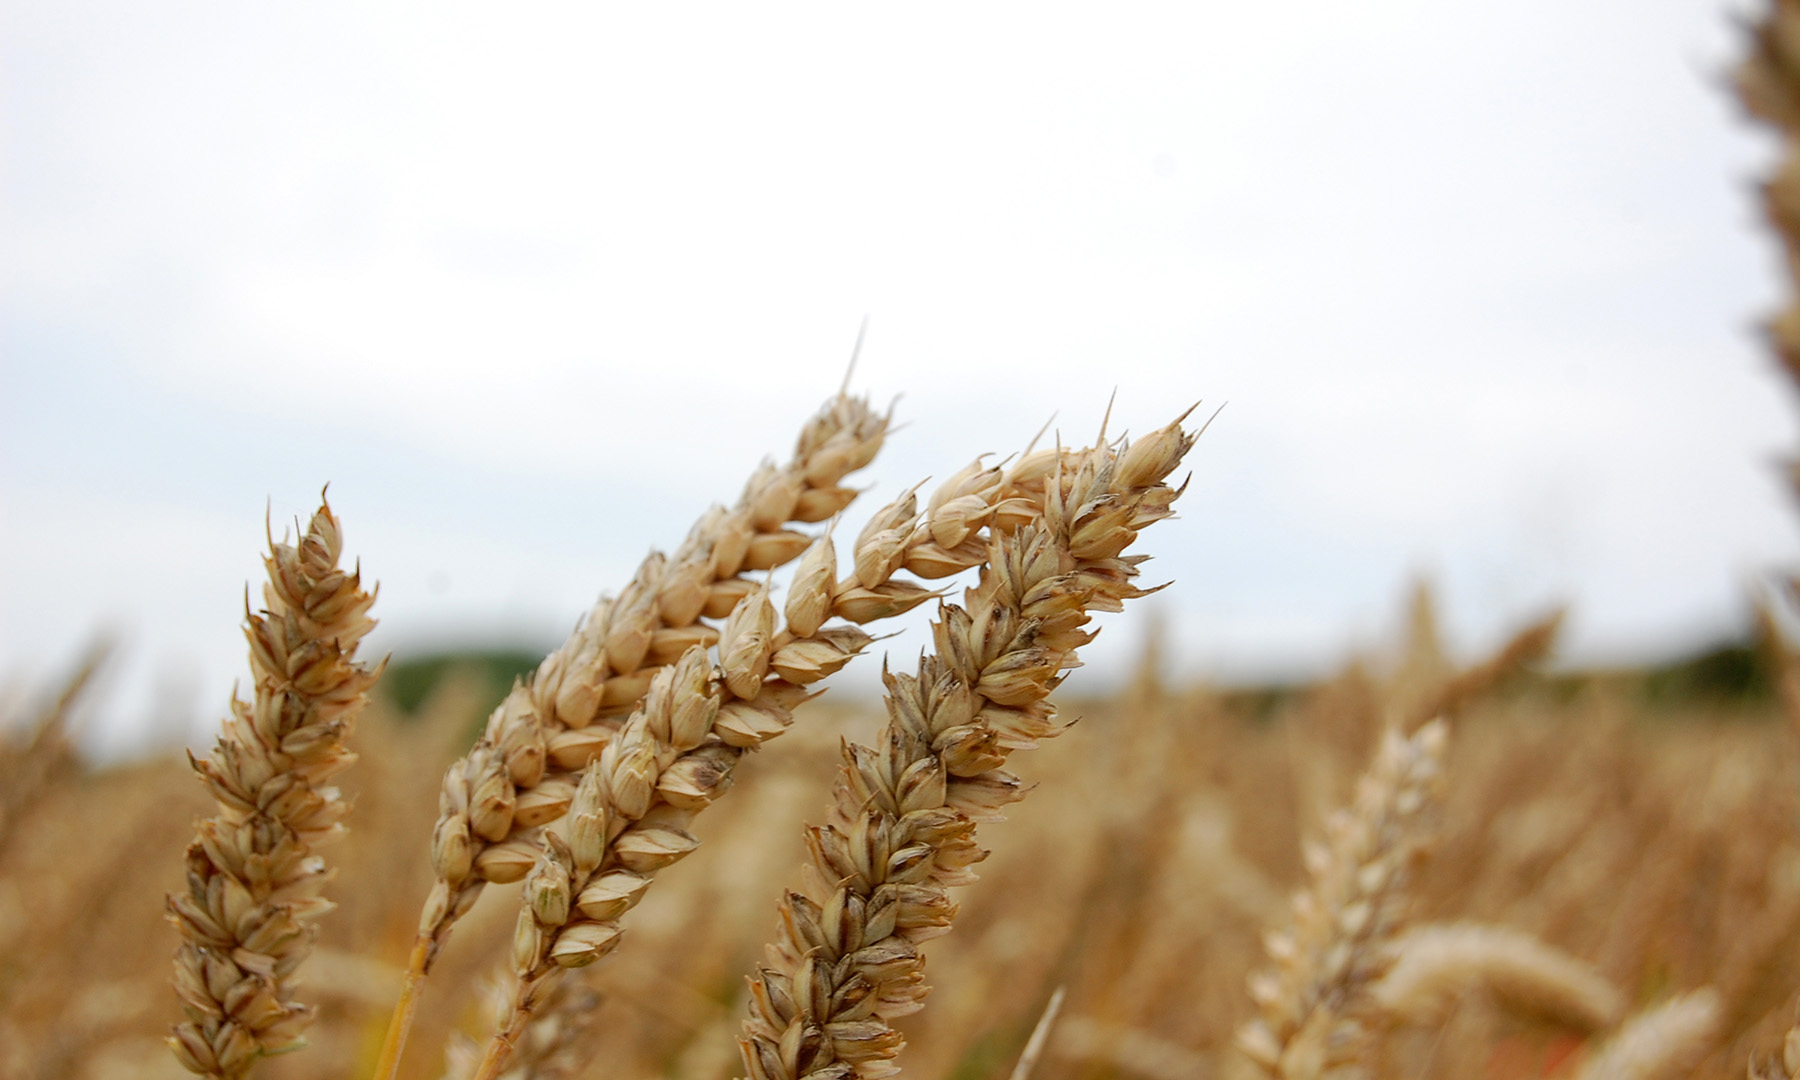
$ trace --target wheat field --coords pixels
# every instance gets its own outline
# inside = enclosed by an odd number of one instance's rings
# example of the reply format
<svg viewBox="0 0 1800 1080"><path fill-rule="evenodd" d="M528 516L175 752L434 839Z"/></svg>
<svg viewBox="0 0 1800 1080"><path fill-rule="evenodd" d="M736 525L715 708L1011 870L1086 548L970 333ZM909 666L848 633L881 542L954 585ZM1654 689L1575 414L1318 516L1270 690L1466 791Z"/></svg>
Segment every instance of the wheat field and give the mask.
<svg viewBox="0 0 1800 1080"><path fill-rule="evenodd" d="M186 1076L880 1080L901 1070L952 1080L1000 1078L1654 1077L1800 1074L1800 669L1768 611L1756 649L1676 672L1568 672L1555 667L1556 612L1469 664L1447 658L1427 588L1408 598L1408 633L1316 684L1248 689L1211 686L1167 670L1155 632L1125 690L1084 697L1079 655L1101 617L1144 620L1157 537L1171 529L1199 425L1184 414L1152 432L976 460L881 507L855 538L835 533L894 418L841 390L804 427L789 458L754 469L739 494L598 602L559 649L499 684L475 657L397 681L357 647L379 613L376 568L353 564L355 525L321 507L271 541L260 610L247 618L249 680L210 753L93 770L74 751L67 721L107 654L100 646L22 718L0 756L0 1077L26 1079ZM1800 4L1782 3L1755 32L1740 91L1791 145L1765 196L1770 218L1799 269ZM884 704L822 693L846 664L877 664L883 620L922 605L936 615L916 666L889 656ZM1800 379L1800 315L1774 318L1774 351Z"/></svg>
<svg viewBox="0 0 1800 1080"><path fill-rule="evenodd" d="M1107 700L1065 699L1079 725L1032 756L1028 778L1042 788L986 832L992 848L950 934L929 946L927 1007L904 1021L904 1066L920 1075L981 1078L1008 1073L1056 988L1067 995L1035 1070L1041 1076L1180 1078L1260 1075L1234 1041L1259 1012L1245 981L1270 965L1262 935L1291 922L1290 894L1308 881L1301 848L1352 795L1384 725L1434 706L1449 719L1440 808L1407 893L1411 928L1465 924L1511 931L1573 963L1573 973L1522 974L1475 950L1390 998L1369 1030L1366 1067L1381 1075L1581 1076L1626 1016L1707 987L1715 994L1714 1021L1695 1043L1692 1075L1732 1076L1779 1049L1800 989L1800 806L1794 782L1800 744L1774 697L1657 700L1634 675L1549 678L1512 658L1455 686L1422 603L1396 657L1276 695L1165 684L1150 661L1127 691ZM185 1076L163 1042L177 1010L167 979L175 939L155 898L180 887L179 851L209 804L184 762L162 760L94 775L58 762L10 825L0 853L4 1075L23 1077ZM632 916L626 943L604 962L575 972L598 1003L562 1061L529 1076L741 1076L737 1044L749 975L775 931L775 902L803 859L802 822L820 820L841 737L868 740L881 717L825 698L793 730L745 763L733 806L695 825L701 845ZM259 1076L367 1076L401 986L419 899L431 877L428 846L441 776L489 705L486 682L463 670L442 678L412 716L378 694L356 730L362 760L342 778L355 826L330 852L338 871L300 991L320 1009L304 1050L262 1061ZM471 913L428 984L403 1076L441 1076L446 1040L481 1036L513 933L520 885L490 889ZM1534 958L1513 940L1498 951L1527 969Z"/></svg>

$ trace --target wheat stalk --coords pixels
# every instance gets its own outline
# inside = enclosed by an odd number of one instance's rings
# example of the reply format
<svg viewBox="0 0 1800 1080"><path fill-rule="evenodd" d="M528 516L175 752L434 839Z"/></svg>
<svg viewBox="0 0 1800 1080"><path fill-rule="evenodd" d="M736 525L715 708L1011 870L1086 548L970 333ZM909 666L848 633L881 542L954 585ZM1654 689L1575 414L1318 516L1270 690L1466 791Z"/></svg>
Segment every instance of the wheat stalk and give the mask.
<svg viewBox="0 0 1800 1080"><path fill-rule="evenodd" d="M1135 1027L1098 1021L1082 1015L1063 1019L1056 1033L1053 1048L1056 1055L1081 1065L1097 1066L1118 1073L1154 1080L1205 1080L1215 1073L1208 1058L1186 1046Z"/></svg>
<svg viewBox="0 0 1800 1080"><path fill-rule="evenodd" d="M37 716L23 745L16 749L0 744L0 848L4 848L14 826L45 788L70 770L76 761L69 737L69 721L75 706L114 651L111 639L101 638L91 644L52 700Z"/></svg>
<svg viewBox="0 0 1800 1080"><path fill-rule="evenodd" d="M1469 992L1482 989L1518 1011L1546 1017L1589 1031L1616 1024L1625 1007L1619 991L1591 966L1553 948L1529 934L1507 928L1470 924L1434 925L1415 927L1392 942L1393 965L1369 990L1377 1008L1399 1020L1422 1022L1440 1018Z"/></svg>
<svg viewBox="0 0 1800 1080"><path fill-rule="evenodd" d="M570 1080L579 1074L598 1013L599 996L591 987L566 979L547 989L527 1037L520 1040L500 1080ZM483 1044L455 1032L446 1047L443 1080L471 1080L482 1066ZM504 1023L511 1006L511 992L504 978L483 979L479 994L484 1026L497 1027Z"/></svg>
<svg viewBox="0 0 1800 1080"><path fill-rule="evenodd" d="M778 567L801 555L813 541L787 525L827 520L850 503L858 493L840 481L875 458L891 419L841 391L806 422L787 466L763 465L751 478L734 508L715 507L700 519L672 558L652 552L617 598L602 597L574 633L496 708L477 744L445 773L430 855L436 881L424 903L402 993L390 1023L375 1076L391 1080L402 1057L422 983L457 922L473 906L486 884L518 881L531 869L538 847L534 830L563 816L573 797L580 770L597 758L617 728L595 720L628 711L646 696L657 673L692 647L716 643L720 632L700 622L702 616L725 617L756 587L744 574Z"/></svg>
<svg viewBox="0 0 1800 1080"><path fill-rule="evenodd" d="M361 588L360 572L337 569L342 545L339 522L323 502L296 545L270 543L263 615L246 615L254 693L250 704L234 698L221 736L209 758L189 760L219 805L217 814L200 822L186 856L187 890L168 896L169 914L182 938L175 960L174 986L187 1017L168 1038L179 1062L194 1073L221 1078L243 1077L258 1058L298 1047L313 1010L294 999L294 973L309 951L316 919L333 906L318 894L331 875L313 849L340 836L347 806L328 781L355 760L344 743L377 673L353 662L357 645L374 624L367 614L375 597Z"/></svg>
<svg viewBox="0 0 1800 1080"><path fill-rule="evenodd" d="M446 774L431 855L437 880L421 917L420 937L427 971L450 931L487 882L517 881L532 865L530 829L562 817L573 795L574 779L614 733L611 724L589 731L603 710L628 710L642 700L657 672L696 645L716 642L718 631L699 622L703 614L722 618L756 587L744 574L776 567L798 558L813 540L786 527L789 522L823 522L850 502L856 493L839 485L844 476L870 462L880 448L889 420L862 400L838 395L807 423L787 467L764 466L752 477L734 508L709 510L670 559L653 552L618 597L600 601L572 636L496 709L476 746Z"/></svg>
<svg viewBox="0 0 1800 1080"><path fill-rule="evenodd" d="M1578 1075L1578 1080L1660 1080L1689 1074L1715 1037L1720 1018L1719 997L1709 989L1701 989L1675 998L1630 1018L1586 1064Z"/></svg>
<svg viewBox="0 0 1800 1080"><path fill-rule="evenodd" d="M1059 456L1029 456L1011 474L976 460L935 491L922 516L912 491L876 513L856 540L849 575L840 580L829 530L800 560L784 607L785 627L778 632L766 589L758 589L735 607L722 632L716 670L699 644L653 683L644 703L584 774L573 797L567 840L548 834L526 885L511 956L516 979L512 1012L490 1042L478 1079L497 1077L546 990L566 968L589 964L617 946L621 916L639 901L654 875L697 847L688 823L726 788L738 757L785 730L809 688L840 668L874 639L853 626L829 628L829 617L864 623L903 612L936 594L892 576L928 551L933 575L981 560L980 533L1003 508L1033 501L1026 491L1042 482L1040 470Z"/></svg>
<svg viewBox="0 0 1800 1080"><path fill-rule="evenodd" d="M1557 610L1519 630L1498 650L1485 660L1463 670L1444 682L1413 714L1413 723L1420 723L1439 717L1455 719L1473 702L1487 695L1507 679L1533 663L1549 655L1554 646L1565 615L1562 610Z"/></svg>
<svg viewBox="0 0 1800 1080"><path fill-rule="evenodd" d="M1053 458L1037 522L995 532L979 581L966 592L964 606L943 604L933 628L937 654L923 657L916 676L887 674L889 721L881 749L847 744L828 823L807 831L809 893L789 892L780 905L782 935L750 985L751 1007L738 1044L751 1080L791 1080L803 1076L872 1080L898 1072L893 1060L904 1042L890 1021L921 1009L925 992L919 943L946 932L957 909L946 888L974 880L970 867L986 854L973 840L977 821L999 819L1001 807L1023 796L1024 783L1001 767L1012 750L1027 748L1063 729L1047 697L1091 635L1083 629L1093 610L1110 610L1143 593L1132 582L1142 558L1122 556L1140 529L1168 515L1176 492L1161 483L1193 443L1176 422L1133 445Z"/></svg>
<svg viewBox="0 0 1800 1080"><path fill-rule="evenodd" d="M1778 129L1782 139L1782 155L1775 172L1763 186L1764 212L1782 245L1791 289L1800 285L1800 145L1795 137L1800 136L1800 7L1791 0L1776 0L1752 31L1751 50L1737 72L1738 97L1753 114ZM1768 331L1778 359L1790 380L1800 384L1800 301L1791 296L1785 308L1772 320ZM1800 484L1800 472L1790 477Z"/></svg>
<svg viewBox="0 0 1800 1080"><path fill-rule="evenodd" d="M1447 730L1443 720L1433 720L1408 737L1395 728L1385 729L1374 761L1359 783L1353 807L1331 816L1325 845L1308 845L1304 855L1312 882L1293 899L1293 928L1266 934L1265 943L1274 968L1253 974L1248 988L1262 1015L1241 1028L1237 1045L1273 1076L1293 1080L1356 1074L1366 1059L1368 987L1392 962L1385 946L1400 927L1405 912L1407 880L1424 850L1423 826L1437 799Z"/></svg>

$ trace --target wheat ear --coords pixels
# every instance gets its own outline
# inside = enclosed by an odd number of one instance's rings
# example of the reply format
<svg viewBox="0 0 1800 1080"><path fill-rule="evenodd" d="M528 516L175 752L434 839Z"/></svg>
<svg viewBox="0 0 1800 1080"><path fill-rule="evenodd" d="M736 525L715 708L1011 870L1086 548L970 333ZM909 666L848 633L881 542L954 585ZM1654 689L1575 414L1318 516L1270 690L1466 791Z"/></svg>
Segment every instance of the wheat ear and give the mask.
<svg viewBox="0 0 1800 1080"><path fill-rule="evenodd" d="M1583 1067L1577 1080L1659 1080L1688 1075L1709 1047L1716 1034L1720 1018L1720 1005L1717 994L1705 988L1669 1000L1629 1019Z"/></svg>
<svg viewBox="0 0 1800 1080"><path fill-rule="evenodd" d="M766 587L741 600L723 627L716 669L699 643L653 681L644 702L584 773L572 797L567 839L546 834L526 886L513 946L514 1007L489 1044L479 1079L497 1077L547 990L566 968L592 963L615 947L622 932L618 921L643 895L655 873L698 846L687 825L725 789L740 755L786 730L794 707L813 693L808 689L842 667L874 639L855 626L828 626L833 616L857 625L904 612L937 594L893 575L915 566L936 577L982 560L981 532L1006 512L1015 514L1043 482L1042 472L1024 468L1009 473L977 461L938 487L922 515L912 491L877 512L856 540L849 575L840 579L830 532L816 541L799 563L784 607L785 627L778 632ZM1027 457L1038 470L1051 460Z"/></svg>
<svg viewBox="0 0 1800 1080"><path fill-rule="evenodd" d="M1791 0L1775 0L1753 31L1750 53L1736 73L1739 96L1751 113L1778 129L1782 139L1781 159L1773 176L1763 186L1764 211L1782 244L1788 270L1790 289L1800 286L1800 144L1795 137L1800 136L1800 7ZM1791 296L1787 305L1772 321L1769 331L1776 354L1790 380L1800 385L1800 301Z"/></svg>
<svg viewBox="0 0 1800 1080"><path fill-rule="evenodd" d="M246 616L254 694L250 704L234 698L222 734L209 758L189 760L218 803L218 813L197 823L197 836L186 852L187 890L168 896L169 915L181 936L172 980L187 1019L175 1027L168 1041L183 1066L203 1076L243 1077L260 1056L297 1048L314 1011L294 998L294 973L309 951L315 920L333 905L318 894L331 875L313 849L342 835L346 803L327 782L355 760L344 743L378 673L354 662L356 647L375 622L367 616L375 596L361 588L360 572L337 569L342 545L339 522L323 503L296 545L270 543L264 613Z"/></svg>
<svg viewBox="0 0 1800 1080"><path fill-rule="evenodd" d="M390 1022L375 1076L391 1080L403 1055L421 985L456 923L474 904L486 884L517 881L531 869L538 849L534 829L564 816L581 769L597 757L619 724L595 721L631 711L644 697L657 673L693 646L716 643L719 632L700 619L724 617L756 587L744 574L778 567L800 556L813 541L787 525L825 521L849 504L858 492L840 485L845 476L874 460L891 420L863 400L839 393L807 421L787 466L762 465L731 510L716 506L700 519L672 558L652 552L617 598L602 597L572 635L495 709L475 746L445 773L430 852L435 881L423 908L405 983Z"/></svg>
<svg viewBox="0 0 1800 1080"><path fill-rule="evenodd" d="M1113 609L1144 592L1132 584L1142 557L1122 555L1142 527L1168 516L1175 493L1162 483L1193 441L1175 424L1119 451L1105 446L1052 467L1037 522L995 532L979 581L966 592L965 606L943 604L934 627L936 654L922 658L917 676L887 675L889 721L880 750L847 743L828 822L807 832L809 895L790 891L780 905L781 938L770 950L770 963L750 980L750 1009L739 1042L748 1076L756 1080L890 1076L903 1040L889 1022L922 1008L925 989L919 943L946 932L956 910L946 889L975 879L969 867L986 855L973 839L977 821L998 819L1003 806L1023 796L1024 782L1001 767L1012 750L1027 748L1063 729L1047 698L1090 635L1084 628L1095 609Z"/></svg>
<svg viewBox="0 0 1800 1080"><path fill-rule="evenodd" d="M1507 928L1466 924L1420 926L1401 935L1390 948L1397 960L1371 989L1372 1000L1383 1011L1400 1020L1423 1022L1441 1017L1469 991L1484 990L1518 1012L1545 1017L1588 1031L1603 1029L1617 1023L1625 1007L1619 991L1590 965L1562 953L1528 934Z"/></svg>
<svg viewBox="0 0 1800 1080"><path fill-rule="evenodd" d="M1293 899L1293 928L1266 934L1265 943L1274 967L1251 976L1248 991L1262 1014L1241 1029L1237 1045L1273 1076L1289 1080L1356 1074L1367 1045L1368 984L1383 974L1392 958L1384 947L1399 929L1405 912L1407 879L1424 850L1424 824L1437 799L1447 728L1442 720L1433 720L1409 737L1392 727L1384 731L1376 757L1359 783L1353 806L1330 817L1325 845L1308 844L1304 856L1312 882Z"/></svg>
<svg viewBox="0 0 1800 1080"><path fill-rule="evenodd" d="M1750 53L1739 67L1737 81L1739 96L1750 112L1779 130L1782 154L1775 173L1762 185L1764 212L1781 243L1791 291L1785 307L1773 318L1768 331L1776 356L1790 382L1800 386L1800 216L1800 7L1791 0L1774 0L1753 30ZM1790 649L1771 613L1759 604L1758 617L1776 666L1777 690L1789 724L1800 727L1800 661ZM1753 1080L1790 1080L1800 1074L1800 1022L1798 1018L1785 1037L1781 1058L1759 1067L1753 1061L1748 1069ZM1789 461L1788 476L1790 487L1800 496L1800 461ZM1790 575L1787 581L1790 597L1800 588L1800 580Z"/></svg>

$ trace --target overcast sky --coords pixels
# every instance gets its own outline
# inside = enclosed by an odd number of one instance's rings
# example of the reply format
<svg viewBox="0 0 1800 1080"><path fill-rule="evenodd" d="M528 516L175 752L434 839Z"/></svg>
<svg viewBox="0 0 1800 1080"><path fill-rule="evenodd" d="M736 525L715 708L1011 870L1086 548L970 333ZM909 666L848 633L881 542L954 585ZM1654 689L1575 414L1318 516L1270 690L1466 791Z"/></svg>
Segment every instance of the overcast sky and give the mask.
<svg viewBox="0 0 1800 1080"><path fill-rule="evenodd" d="M1090 438L1116 386L1115 428L1148 429L1197 399L1229 405L1196 449L1182 518L1146 534L1177 666L1198 677L1317 672L1391 635L1410 578L1437 579L1455 644L1475 651L1555 601L1575 605L1566 657L1591 662L1661 656L1732 632L1756 578L1800 551L1773 462L1798 442L1790 393L1773 377L1755 328L1782 294L1751 190L1772 152L1722 88L1738 45L1730 6L1663 0L1113 5L629 5L17 2L0 30L0 678L16 689L44 682L100 627L127 645L97 732L113 750L203 730L245 668L237 626L269 506L278 525L308 512L325 481L366 571L382 583L377 647L401 653L473 641L553 645L601 590L620 586L649 546L673 546L707 503L728 499L838 383L861 316L871 319L855 386L898 405L905 427L866 478L877 501L982 452L1018 449L1053 412L1069 440ZM1131 618L1107 632L1085 677L1104 680L1137 646Z"/></svg>

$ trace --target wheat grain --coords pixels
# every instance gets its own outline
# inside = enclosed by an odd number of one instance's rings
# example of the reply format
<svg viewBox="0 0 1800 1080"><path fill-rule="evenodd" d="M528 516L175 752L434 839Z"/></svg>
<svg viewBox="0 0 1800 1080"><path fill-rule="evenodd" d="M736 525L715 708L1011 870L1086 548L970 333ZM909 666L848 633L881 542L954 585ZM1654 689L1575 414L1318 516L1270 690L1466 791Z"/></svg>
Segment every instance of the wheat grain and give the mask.
<svg viewBox="0 0 1800 1080"><path fill-rule="evenodd" d="M218 814L198 823L196 839L186 852L187 890L168 896L169 915L182 937L173 982L187 1020L176 1026L168 1042L183 1065L197 1074L225 1078L243 1077L259 1057L296 1048L313 1012L294 997L294 973L307 954L317 918L332 907L319 893L331 875L313 850L341 834L346 805L328 781L355 760L344 744L376 673L353 662L357 645L374 624L367 614L375 597L361 588L360 573L337 569L342 545L339 522L323 503L295 545L271 543L263 615L247 615L254 697L250 704L235 698L213 754L191 762L218 804Z"/></svg>

